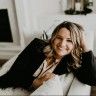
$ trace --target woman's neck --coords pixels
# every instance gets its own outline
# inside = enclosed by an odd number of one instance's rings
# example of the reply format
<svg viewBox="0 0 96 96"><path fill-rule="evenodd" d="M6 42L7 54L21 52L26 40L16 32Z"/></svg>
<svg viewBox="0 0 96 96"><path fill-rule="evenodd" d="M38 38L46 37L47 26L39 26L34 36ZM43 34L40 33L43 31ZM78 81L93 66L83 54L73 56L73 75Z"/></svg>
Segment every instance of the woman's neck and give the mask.
<svg viewBox="0 0 96 96"><path fill-rule="evenodd" d="M48 66L52 64L58 64L60 62L61 58L56 59L58 58L54 58L54 61L53 58L48 58L46 59Z"/></svg>
<svg viewBox="0 0 96 96"><path fill-rule="evenodd" d="M54 58L57 60L61 60L62 58L62 56L58 56L57 54L54 54Z"/></svg>

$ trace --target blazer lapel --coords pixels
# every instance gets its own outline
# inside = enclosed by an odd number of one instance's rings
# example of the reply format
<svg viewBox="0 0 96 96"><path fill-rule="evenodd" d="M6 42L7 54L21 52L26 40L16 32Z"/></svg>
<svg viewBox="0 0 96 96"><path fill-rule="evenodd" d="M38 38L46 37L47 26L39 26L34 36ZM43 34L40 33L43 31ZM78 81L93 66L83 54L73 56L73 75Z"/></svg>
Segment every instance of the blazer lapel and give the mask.
<svg viewBox="0 0 96 96"><path fill-rule="evenodd" d="M65 56L63 59L62 57L62 59L53 72L54 73L60 75L64 74L68 72L67 67L67 60Z"/></svg>

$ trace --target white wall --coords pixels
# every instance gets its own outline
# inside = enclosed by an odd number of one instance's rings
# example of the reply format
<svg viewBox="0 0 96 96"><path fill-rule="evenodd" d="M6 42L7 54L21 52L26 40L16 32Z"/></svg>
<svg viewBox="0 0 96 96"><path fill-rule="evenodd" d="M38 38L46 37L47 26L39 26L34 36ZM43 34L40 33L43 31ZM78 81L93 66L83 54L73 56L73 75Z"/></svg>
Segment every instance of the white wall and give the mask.
<svg viewBox="0 0 96 96"><path fill-rule="evenodd" d="M19 16L21 19L21 23L22 27L21 25L22 28L21 28L24 33L26 41L25 41L27 45L32 39L32 36L35 35L36 32L36 35L39 34L38 31L37 24L38 26L37 21L37 17L41 15L45 15L44 14L51 16L49 15L55 14L59 14L63 13L63 10L61 8L61 0L21 0L23 1L19 0L16 0L17 3L18 1L19 7ZM66 0L64 0L64 3L67 3Z"/></svg>
<svg viewBox="0 0 96 96"><path fill-rule="evenodd" d="M24 32L21 33L21 31L19 31L17 17L15 7L15 2L14 4L15 0L0 0L0 9L7 9L8 10L8 14L10 23L11 31L12 32L13 42L0 42L0 59L8 59L15 55L22 50L23 47L24 49L24 41L22 33Z"/></svg>
<svg viewBox="0 0 96 96"><path fill-rule="evenodd" d="M24 0L20 1L22 0L16 0L19 2L20 6L21 10L22 8L21 15L21 19L23 16L23 21L21 22L22 24L23 31L25 36L26 44L27 44L33 39L35 35L38 36L36 35L41 33L39 32L42 31L38 29L38 23L37 21L38 17L43 16L45 15L49 17L49 16L53 15L57 15L64 14L64 10L66 9L67 4L67 0ZM93 10L95 14L96 12L96 1L94 0L92 1L94 1L94 5ZM94 47L95 50L96 46L95 44L94 44L95 49ZM63 8L62 5L62 1L63 3ZM91 22L89 21L88 21L89 23ZM96 43L96 40L94 40L95 41ZM94 36L96 36L95 34Z"/></svg>

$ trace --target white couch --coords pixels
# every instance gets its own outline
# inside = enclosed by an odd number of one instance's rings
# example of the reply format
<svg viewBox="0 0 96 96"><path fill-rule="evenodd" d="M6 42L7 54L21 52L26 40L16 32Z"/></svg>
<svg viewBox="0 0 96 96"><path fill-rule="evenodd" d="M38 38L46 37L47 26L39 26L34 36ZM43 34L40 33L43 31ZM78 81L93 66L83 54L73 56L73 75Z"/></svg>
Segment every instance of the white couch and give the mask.
<svg viewBox="0 0 96 96"><path fill-rule="evenodd" d="M67 94L67 95L71 96L69 95L88 95L86 96L90 95L91 87L78 81L74 76L69 74L67 77L64 75L59 76L59 79L61 83L63 90L63 95ZM4 90L0 89L0 95L22 95L22 96L26 95L30 95L30 93L25 90L21 89L16 89L8 88ZM12 58L4 64L0 70L0 76L1 76L7 72L9 70L10 70L11 67L14 62L18 56L18 54ZM38 90L40 90L44 88L45 85L46 87L46 84L46 83L42 85ZM50 84L51 85L53 84L49 83L47 85ZM36 93L37 95L36 91L35 93L32 94L35 94ZM56 83L58 81L57 79Z"/></svg>
<svg viewBox="0 0 96 96"><path fill-rule="evenodd" d="M67 75L65 74L64 74L60 76L57 75L46 82L36 90L32 93L31 92L30 96L38 96L38 95L42 96L46 96L46 94L49 96L53 95L56 96L67 96L65 95L70 96L83 96L81 95L86 96L90 96L90 86L87 85L80 82L76 79L72 73L71 73Z"/></svg>

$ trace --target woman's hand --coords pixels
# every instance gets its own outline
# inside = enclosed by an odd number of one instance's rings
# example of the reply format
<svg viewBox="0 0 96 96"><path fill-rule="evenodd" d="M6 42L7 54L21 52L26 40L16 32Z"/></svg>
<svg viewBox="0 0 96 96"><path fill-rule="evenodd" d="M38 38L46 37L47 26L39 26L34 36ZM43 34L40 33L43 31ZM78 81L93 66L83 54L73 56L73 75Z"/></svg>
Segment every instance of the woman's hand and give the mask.
<svg viewBox="0 0 96 96"><path fill-rule="evenodd" d="M87 42L85 41L87 41L84 33L83 32L81 39L81 47L85 52L89 51L87 44Z"/></svg>
<svg viewBox="0 0 96 96"><path fill-rule="evenodd" d="M47 73L44 75L40 77L35 79L32 84L32 86L36 89L44 83L42 82L49 80L49 79L54 77L56 75L52 73L47 72L49 73Z"/></svg>

